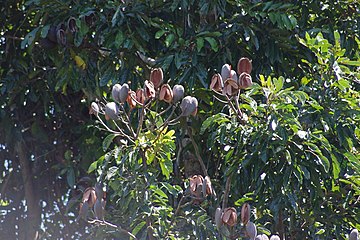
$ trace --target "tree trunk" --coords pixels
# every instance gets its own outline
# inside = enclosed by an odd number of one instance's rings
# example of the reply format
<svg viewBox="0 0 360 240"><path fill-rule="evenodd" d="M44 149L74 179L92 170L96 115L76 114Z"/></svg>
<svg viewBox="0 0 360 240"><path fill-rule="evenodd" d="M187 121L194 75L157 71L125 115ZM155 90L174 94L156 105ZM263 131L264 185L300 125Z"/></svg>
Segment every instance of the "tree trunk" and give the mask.
<svg viewBox="0 0 360 240"><path fill-rule="evenodd" d="M33 178L30 163L30 159L27 155L24 145L20 140L15 146L15 150L18 156L20 165L21 171L25 192L25 198L27 206L27 212L25 222L22 230L21 225L19 230L23 232L24 236L24 240L33 240L38 239L39 232L38 232L40 221L40 211L39 200L35 191L33 184Z"/></svg>

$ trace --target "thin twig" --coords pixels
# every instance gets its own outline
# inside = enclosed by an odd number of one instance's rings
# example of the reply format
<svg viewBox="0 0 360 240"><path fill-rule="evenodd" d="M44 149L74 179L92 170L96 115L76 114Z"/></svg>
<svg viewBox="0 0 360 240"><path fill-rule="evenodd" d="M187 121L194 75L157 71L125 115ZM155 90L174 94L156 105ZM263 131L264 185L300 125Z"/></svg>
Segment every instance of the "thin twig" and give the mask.
<svg viewBox="0 0 360 240"><path fill-rule="evenodd" d="M199 149L193 137L191 130L189 126L187 126L187 130L192 143L194 147L195 153L200 164L203 171L204 176L208 176L207 170L205 165L202 159L200 154Z"/></svg>
<svg viewBox="0 0 360 240"><path fill-rule="evenodd" d="M123 113L124 111L124 115L126 116L127 123L129 124L125 124L131 134L133 138L136 138L135 132L134 131L130 123L131 123L129 116L125 111L125 107L124 109L123 105L120 104L120 108L121 106Z"/></svg>
<svg viewBox="0 0 360 240"><path fill-rule="evenodd" d="M162 133L169 124L170 123L170 119L174 113L176 108L174 107L172 111L168 117L162 125L163 126L160 126L161 129L158 134L156 138L153 142L154 145L160 137Z"/></svg>
<svg viewBox="0 0 360 240"><path fill-rule="evenodd" d="M115 228L116 228L120 231L128 235L134 239L136 240L137 239L135 235L134 235L128 231L122 228L121 227L114 224L106 221L104 220L105 221L101 220L95 219L93 220L88 220L88 223L91 224L96 224L108 226Z"/></svg>
<svg viewBox="0 0 360 240"><path fill-rule="evenodd" d="M230 190L231 182L232 174L230 174L227 179L225 187L224 195L223 196L223 200L222 209L225 209L227 206L228 202L228 198Z"/></svg>
<svg viewBox="0 0 360 240"><path fill-rule="evenodd" d="M185 199L186 195L185 193L181 198L176 209L174 215L173 213L172 218L166 233L165 234L164 240L165 239L166 239L170 231L170 227L172 226L179 211L183 200Z"/></svg>

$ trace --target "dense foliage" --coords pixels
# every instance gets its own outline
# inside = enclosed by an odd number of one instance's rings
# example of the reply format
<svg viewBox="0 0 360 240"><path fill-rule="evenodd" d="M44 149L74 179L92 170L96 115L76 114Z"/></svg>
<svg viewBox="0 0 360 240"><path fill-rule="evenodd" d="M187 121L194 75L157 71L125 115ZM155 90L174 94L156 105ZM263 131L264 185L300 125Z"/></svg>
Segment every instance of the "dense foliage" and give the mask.
<svg viewBox="0 0 360 240"><path fill-rule="evenodd" d="M22 0L4 2L1 6L0 25L0 124L1 188L0 203L3 209L1 213L0 238L8 239L41 238L45 239L97 237L123 239L135 234L137 238L179 238L216 239L236 233L243 234L241 221L233 228L217 228L214 218L217 206L234 207L239 213L245 201L251 204L251 220L261 233L285 235L287 239L345 239L352 228L360 229L360 93L360 7L357 0L335 1L318 0L314 1L198 1L186 0L164 1L84 1ZM91 103L96 102L101 107L112 100L112 85L128 83L132 90L141 89L155 66L163 69L165 84L183 84L186 95L196 96L199 104L196 116L181 116L184 108L157 100L151 101L143 113L142 107L130 108L128 103L123 104L125 121L114 121L121 129L126 128L121 138L113 121L89 113ZM241 91L239 97L226 97L209 89L211 78L226 62L234 67L242 56L252 60L252 87ZM111 225L101 225L81 219L75 223L85 189L102 181L107 192L105 220ZM214 193L200 200L192 195L189 178L195 174L210 177ZM243 114L241 118L235 108L237 104ZM167 117L174 119L168 126Z"/></svg>

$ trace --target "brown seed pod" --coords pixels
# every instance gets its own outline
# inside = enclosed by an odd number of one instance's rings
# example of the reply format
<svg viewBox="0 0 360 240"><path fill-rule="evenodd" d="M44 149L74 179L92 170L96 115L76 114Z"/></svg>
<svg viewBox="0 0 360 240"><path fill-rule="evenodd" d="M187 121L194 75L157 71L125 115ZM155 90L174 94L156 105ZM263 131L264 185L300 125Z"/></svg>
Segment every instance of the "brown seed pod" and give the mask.
<svg viewBox="0 0 360 240"><path fill-rule="evenodd" d="M357 229L352 229L352 231L351 231L349 236L349 240L358 240L359 239L358 236L359 234Z"/></svg>
<svg viewBox="0 0 360 240"><path fill-rule="evenodd" d="M244 58L239 59L237 66L237 72L239 75L243 73L244 72L248 74L250 74L252 70L252 64L251 60L248 59L248 58L242 57Z"/></svg>
<svg viewBox="0 0 360 240"><path fill-rule="evenodd" d="M109 119L113 120L117 120L118 118L119 113L119 109L116 103L114 102L110 102L106 104L105 109L105 117L108 121Z"/></svg>
<svg viewBox="0 0 360 240"><path fill-rule="evenodd" d="M223 80L220 74L216 73L218 74L214 74L211 80L210 89L215 91L218 92L222 92L224 85Z"/></svg>
<svg viewBox="0 0 360 240"><path fill-rule="evenodd" d="M176 103L181 100L184 96L184 87L181 85L174 85L173 90L173 102Z"/></svg>
<svg viewBox="0 0 360 240"><path fill-rule="evenodd" d="M239 79L238 84L240 89L245 89L252 86L252 79L251 75L247 74L249 73L243 72L239 77Z"/></svg>
<svg viewBox="0 0 360 240"><path fill-rule="evenodd" d="M145 100L145 98L144 89L140 89L136 90L136 101L142 104L144 104Z"/></svg>
<svg viewBox="0 0 360 240"><path fill-rule="evenodd" d="M163 84L161 87L159 95L159 100L162 100L168 103L171 103L173 99L173 92L170 86L168 85L170 84Z"/></svg>
<svg viewBox="0 0 360 240"><path fill-rule="evenodd" d="M156 68L152 70L150 74L150 82L152 82L154 86L155 89L158 89L162 83L163 81L163 72L161 68Z"/></svg>
<svg viewBox="0 0 360 240"><path fill-rule="evenodd" d="M236 81L237 82L238 81L238 77L235 71L233 70L231 70L230 73L230 77L228 77Z"/></svg>
<svg viewBox="0 0 360 240"><path fill-rule="evenodd" d="M121 87L119 93L119 102L124 103L125 103L128 97L129 93L129 89L130 89L128 84L126 83L124 83Z"/></svg>
<svg viewBox="0 0 360 240"><path fill-rule="evenodd" d="M136 107L136 101L133 99L136 99L136 93L134 91L130 90L129 91L127 99L127 102L132 110L134 108Z"/></svg>
<svg viewBox="0 0 360 240"><path fill-rule="evenodd" d="M222 222L227 225L232 227L236 224L237 220L237 213L235 208L231 207L227 208L225 208L223 212L222 218Z"/></svg>
<svg viewBox="0 0 360 240"><path fill-rule="evenodd" d="M277 235L272 235L270 238L270 240L280 240L280 237Z"/></svg>
<svg viewBox="0 0 360 240"><path fill-rule="evenodd" d="M80 202L84 203L86 202L88 203L88 207L91 208L93 207L96 200L96 196L94 187L90 187L86 189L85 190L83 194L82 201Z"/></svg>
<svg viewBox="0 0 360 240"><path fill-rule="evenodd" d="M155 91L154 84L150 81L147 80L146 79L145 84L144 90L146 99L154 98L155 96Z"/></svg>
<svg viewBox="0 0 360 240"><path fill-rule="evenodd" d="M119 102L120 102L119 94L122 86L119 84L115 84L112 88L112 97L114 101Z"/></svg>
<svg viewBox="0 0 360 240"><path fill-rule="evenodd" d="M99 111L99 107L97 103L96 102L92 102L91 105L89 113L90 114L98 115Z"/></svg>
<svg viewBox="0 0 360 240"><path fill-rule="evenodd" d="M204 180L202 176L200 175L194 175L189 179L190 185L189 187L190 193L194 198L193 201L193 204L199 204L202 200L202 191Z"/></svg>
<svg viewBox="0 0 360 240"><path fill-rule="evenodd" d="M223 223L222 220L222 215L223 213L221 208L219 207L218 207L215 212L215 221L217 229L219 230Z"/></svg>
<svg viewBox="0 0 360 240"><path fill-rule="evenodd" d="M74 17L70 17L67 22L67 28L71 33L75 33L77 31L76 20Z"/></svg>
<svg viewBox="0 0 360 240"><path fill-rule="evenodd" d="M62 29L58 29L56 35L58 45L59 44L63 46L67 45L66 44L66 34L64 30Z"/></svg>
<svg viewBox="0 0 360 240"><path fill-rule="evenodd" d="M244 225L246 225L248 222L250 218L250 205L247 203L246 203L242 206L241 213L241 220Z"/></svg>
<svg viewBox="0 0 360 240"><path fill-rule="evenodd" d="M257 235L257 230L255 224L253 222L249 221L246 225L245 228L247 235L251 240L254 240Z"/></svg>
<svg viewBox="0 0 360 240"><path fill-rule="evenodd" d="M196 98L195 97L187 96L185 97L184 97L180 105L181 111L182 109L182 116L185 116L196 115L197 111L198 102Z"/></svg>
<svg viewBox="0 0 360 240"><path fill-rule="evenodd" d="M206 180L206 195L213 195L213 191L210 177L208 176L207 175L204 179L205 182Z"/></svg>
<svg viewBox="0 0 360 240"><path fill-rule="evenodd" d="M225 94L229 96L233 96L238 94L239 90L239 87L236 81L230 78L228 78L224 83L223 94Z"/></svg>
<svg viewBox="0 0 360 240"><path fill-rule="evenodd" d="M202 176L200 175L194 175L189 179L190 185L190 193L191 193L195 195L199 185L202 184L204 180Z"/></svg>
<svg viewBox="0 0 360 240"><path fill-rule="evenodd" d="M228 64L224 64L222 67L221 72L221 76L223 80L225 80L229 78L231 78L231 66Z"/></svg>
<svg viewBox="0 0 360 240"><path fill-rule="evenodd" d="M256 235L258 236L254 239L257 240L269 240L268 236L264 234L259 234L261 235Z"/></svg>

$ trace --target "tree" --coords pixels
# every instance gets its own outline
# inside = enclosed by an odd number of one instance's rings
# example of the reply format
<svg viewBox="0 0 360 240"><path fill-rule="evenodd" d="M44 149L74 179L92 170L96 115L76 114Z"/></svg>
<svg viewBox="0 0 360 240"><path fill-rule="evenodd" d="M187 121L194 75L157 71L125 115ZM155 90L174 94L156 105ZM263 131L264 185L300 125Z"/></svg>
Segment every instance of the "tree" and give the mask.
<svg viewBox="0 0 360 240"><path fill-rule="evenodd" d="M325 1L297 2L257 1L171 1L102 2L14 1L6 2L1 7L1 78L0 138L3 176L1 196L2 204L8 212L2 217L7 224L0 227L5 236L35 236L37 231L43 237L72 236L84 236L84 220L77 224L66 224L75 219L78 213L77 204L72 205L70 199L79 201L87 186L94 186L95 177L107 176L108 199L107 209L114 209L106 217L138 236L146 232L142 221L150 209L128 210L139 205L133 204L119 206L115 200L124 198L120 185L139 198L145 180L135 174L143 168L132 159L135 165L124 165L129 172L126 179L116 179L118 173L110 172L124 163L115 157L105 166L104 145L112 154L117 148L114 143L122 143L98 130L94 115L90 118L88 113L91 102L109 101L112 85L129 83L131 89L142 87L152 68L161 67L169 85L183 84L186 92L199 100L198 117L191 117L191 127L185 121L173 128L177 140L169 141L172 163L180 150L179 139L192 142L188 137L191 132L195 143L180 151L189 159L202 158L218 196L202 202L210 208L195 208L187 204L188 217L194 221L189 225L177 218L159 223L158 227L169 234L206 236L217 234L212 218L227 181L231 177L229 204L239 206L248 200L259 214L256 225L293 236L332 236L341 239L351 227L358 227L356 218L359 214L354 199L358 197L359 133L358 71L359 51L359 3L349 0L344 3ZM241 93L240 109L249 116L247 124L242 124L229 109L230 105L217 102L208 88L213 74L219 72L224 63L236 64L238 59L243 56L252 59L254 87ZM163 205L161 215L151 216L151 223L159 216L173 215L184 187L186 165L181 162L169 177L158 174L151 179L152 185L146 191L150 193L148 203ZM155 112L168 105L163 103L152 107ZM337 227L321 219L329 215ZM128 213L137 221L128 226ZM41 220L46 225L41 231L36 228ZM18 218L26 209L21 199L26 199L27 214ZM300 230L305 217L308 231ZM107 234L106 228L97 228L99 234ZM92 182L83 177L88 175L90 165ZM152 171L160 170L159 165L153 164ZM175 220L174 228L166 227ZM279 178L280 172L285 174L285 178ZM305 209L314 209L307 215ZM325 198L327 205L320 207ZM264 180L254 181L263 176ZM184 217L183 213L174 216Z"/></svg>

